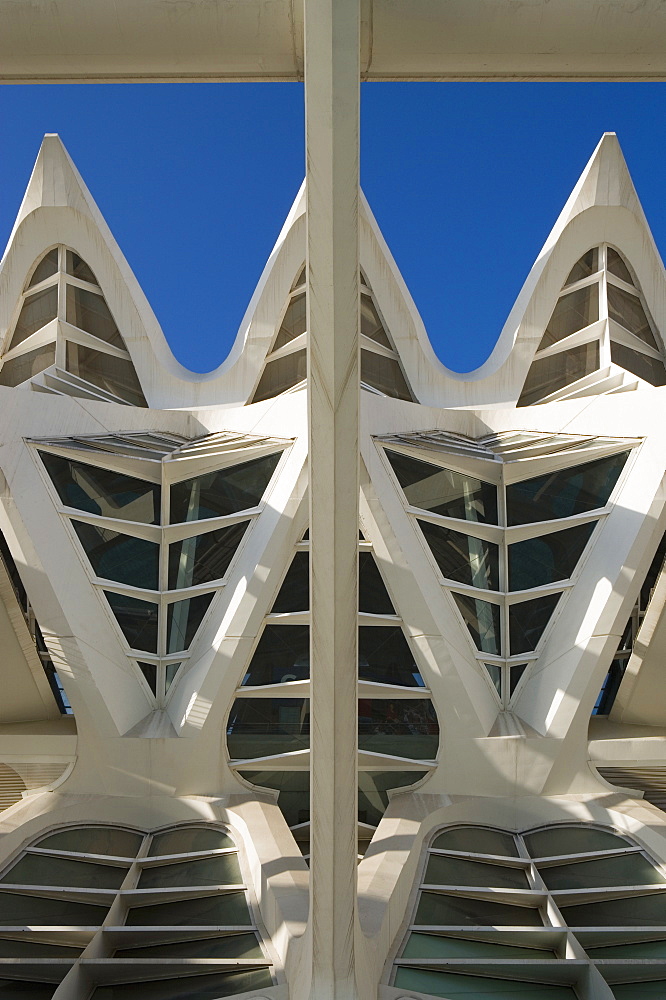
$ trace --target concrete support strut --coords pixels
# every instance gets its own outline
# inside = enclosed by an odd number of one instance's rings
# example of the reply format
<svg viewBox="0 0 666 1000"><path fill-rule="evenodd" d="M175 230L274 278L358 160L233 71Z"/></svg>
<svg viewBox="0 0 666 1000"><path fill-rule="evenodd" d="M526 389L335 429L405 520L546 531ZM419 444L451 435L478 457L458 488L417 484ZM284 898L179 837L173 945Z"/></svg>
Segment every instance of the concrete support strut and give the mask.
<svg viewBox="0 0 666 1000"><path fill-rule="evenodd" d="M311 775L310 996L322 1000L350 1000L357 996L354 939L356 906L357 714L357 571L359 482L358 464L359 380L359 0L305 0L305 39L309 365L308 369L311 573Z"/></svg>

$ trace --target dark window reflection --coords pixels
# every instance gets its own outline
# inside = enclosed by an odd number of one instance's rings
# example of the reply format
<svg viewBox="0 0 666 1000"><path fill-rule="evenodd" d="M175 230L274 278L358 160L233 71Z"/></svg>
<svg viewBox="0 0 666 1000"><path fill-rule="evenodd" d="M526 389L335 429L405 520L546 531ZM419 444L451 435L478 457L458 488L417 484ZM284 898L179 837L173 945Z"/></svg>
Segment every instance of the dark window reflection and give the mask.
<svg viewBox="0 0 666 1000"><path fill-rule="evenodd" d="M483 652L501 655L500 620L500 606L462 594L454 593L452 595L478 649Z"/></svg>
<svg viewBox="0 0 666 1000"><path fill-rule="evenodd" d="M125 350L126 346L113 318L103 297L91 291L67 283L66 298L66 312L67 322L76 327L93 335L117 348Z"/></svg>
<svg viewBox="0 0 666 1000"><path fill-rule="evenodd" d="M98 284L96 277L91 269L79 255L72 251L66 250L66 269L67 273L81 280L94 284Z"/></svg>
<svg viewBox="0 0 666 1000"><path fill-rule="evenodd" d="M648 319L638 296L632 294L608 282L608 307L609 317L650 346L657 349L657 344Z"/></svg>
<svg viewBox="0 0 666 1000"><path fill-rule="evenodd" d="M567 517L604 507L609 498L629 455L629 451L560 471L550 473L507 486L506 491L508 525L515 525Z"/></svg>
<svg viewBox="0 0 666 1000"><path fill-rule="evenodd" d="M358 698L358 733L360 750L412 759L429 760L436 758L439 741L439 727L434 707L430 701L425 699L391 700Z"/></svg>
<svg viewBox="0 0 666 1000"><path fill-rule="evenodd" d="M306 298L305 293L293 297L286 311L279 330L272 348L275 351L284 346L306 331Z"/></svg>
<svg viewBox="0 0 666 1000"><path fill-rule="evenodd" d="M377 827L389 804L389 790L411 785L421 780L426 772L420 771L387 772L375 771L358 771L358 821Z"/></svg>
<svg viewBox="0 0 666 1000"><path fill-rule="evenodd" d="M370 296L365 294L361 296L360 305L360 324L361 334L375 341L388 349L393 349L378 313Z"/></svg>
<svg viewBox="0 0 666 1000"><path fill-rule="evenodd" d="M126 921L127 926L203 926L246 925L251 923L244 891L238 891L145 906L130 907Z"/></svg>
<svg viewBox="0 0 666 1000"><path fill-rule="evenodd" d="M270 788L278 791L278 803L287 823L290 827L310 821L310 792L309 771L238 771L242 777L249 782L260 787Z"/></svg>
<svg viewBox="0 0 666 1000"><path fill-rule="evenodd" d="M388 396L405 400L412 401L413 397L407 383L400 364L397 360L362 349L361 354L361 380Z"/></svg>
<svg viewBox="0 0 666 1000"><path fill-rule="evenodd" d="M486 523L497 524L497 491L495 487L472 477L436 466L387 449L386 454L409 504L445 516Z"/></svg>
<svg viewBox="0 0 666 1000"><path fill-rule="evenodd" d="M171 524L229 515L258 506L280 458L280 452L268 456L219 470L171 486Z"/></svg>
<svg viewBox="0 0 666 1000"><path fill-rule="evenodd" d="M251 402L256 402L276 396L306 379L307 369L307 351L303 349L268 362L265 367L254 395Z"/></svg>
<svg viewBox="0 0 666 1000"><path fill-rule="evenodd" d="M414 923L430 925L521 926L544 926L538 908L501 903L484 899L449 895L425 891L421 894Z"/></svg>
<svg viewBox="0 0 666 1000"><path fill-rule="evenodd" d="M281 683L309 678L310 653L309 648L309 625L267 625L264 629L249 666L248 671L243 680L243 686Z"/></svg>
<svg viewBox="0 0 666 1000"><path fill-rule="evenodd" d="M593 522L516 543L508 547L509 569L509 590L520 590L532 588L567 579L571 576L580 557L597 523Z"/></svg>
<svg viewBox="0 0 666 1000"><path fill-rule="evenodd" d="M206 583L223 578L231 561L241 542L249 522L245 521L173 543L169 546L168 589L180 589Z"/></svg>
<svg viewBox="0 0 666 1000"><path fill-rule="evenodd" d="M361 626L358 631L359 649L359 679L363 680L414 687L421 687L425 686L406 639L400 626Z"/></svg>
<svg viewBox="0 0 666 1000"><path fill-rule="evenodd" d="M661 359L650 357L611 340L611 361L654 386L661 386L666 384L666 369Z"/></svg>
<svg viewBox="0 0 666 1000"><path fill-rule="evenodd" d="M40 456L50 476L62 502L67 506L98 515L143 523L156 524L160 523L160 486L116 472L73 461L40 451Z"/></svg>
<svg viewBox="0 0 666 1000"><path fill-rule="evenodd" d="M66 367L68 372L120 398L133 405L143 407L147 406L133 363L128 359L115 356L67 341L66 348Z"/></svg>
<svg viewBox="0 0 666 1000"><path fill-rule="evenodd" d="M535 649L549 621L561 595L557 593L510 606L509 613L510 649L512 655L528 652Z"/></svg>
<svg viewBox="0 0 666 1000"><path fill-rule="evenodd" d="M58 271L58 247L51 250L43 257L34 270L28 283L28 287L34 286L52 276Z"/></svg>
<svg viewBox="0 0 666 1000"><path fill-rule="evenodd" d="M309 610L309 552L297 552L293 558L275 601L271 609L271 613L284 613L304 611Z"/></svg>
<svg viewBox="0 0 666 1000"><path fill-rule="evenodd" d="M359 552L359 611L370 614L387 615L395 615L395 610L373 555L369 552Z"/></svg>
<svg viewBox="0 0 666 1000"><path fill-rule="evenodd" d="M598 320L599 316L599 287L597 282L563 295L559 298L538 349L542 350Z"/></svg>
<svg viewBox="0 0 666 1000"><path fill-rule="evenodd" d="M309 699L275 698L271 699L237 698L232 707L227 724L227 745L231 759L255 758L305 749L309 748L310 716Z"/></svg>
<svg viewBox="0 0 666 1000"><path fill-rule="evenodd" d="M58 296L57 284L27 297L22 308L17 321L9 348L13 349L33 333L40 329L56 317Z"/></svg>
<svg viewBox="0 0 666 1000"><path fill-rule="evenodd" d="M189 647L214 596L213 592L173 603L168 605L167 614L167 653L179 652Z"/></svg>
<svg viewBox="0 0 666 1000"><path fill-rule="evenodd" d="M157 653L157 639L158 605L128 596L105 591L105 595L110 606L130 647L139 650L143 650L153 653Z"/></svg>
<svg viewBox="0 0 666 1000"><path fill-rule="evenodd" d="M565 286L572 284L585 278L590 276L598 271L598 248L591 249L580 258L571 270L565 282Z"/></svg>
<svg viewBox="0 0 666 1000"><path fill-rule="evenodd" d="M158 590L159 555L159 545L146 540L119 533L110 529L72 520L72 524L87 555L96 576L128 585L145 589Z"/></svg>
<svg viewBox="0 0 666 1000"><path fill-rule="evenodd" d="M499 586L499 550L497 545L475 537L455 531L446 527L419 520L419 525L444 577L479 588L497 590Z"/></svg>
<svg viewBox="0 0 666 1000"><path fill-rule="evenodd" d="M530 405L571 384L581 378L596 371L599 367L599 346L598 339L546 357L534 360L530 368L520 397L517 405L521 406Z"/></svg>
<svg viewBox="0 0 666 1000"><path fill-rule="evenodd" d="M53 365L55 361L55 344L49 344L4 362L0 371L0 384L9 387L14 387L19 385Z"/></svg>

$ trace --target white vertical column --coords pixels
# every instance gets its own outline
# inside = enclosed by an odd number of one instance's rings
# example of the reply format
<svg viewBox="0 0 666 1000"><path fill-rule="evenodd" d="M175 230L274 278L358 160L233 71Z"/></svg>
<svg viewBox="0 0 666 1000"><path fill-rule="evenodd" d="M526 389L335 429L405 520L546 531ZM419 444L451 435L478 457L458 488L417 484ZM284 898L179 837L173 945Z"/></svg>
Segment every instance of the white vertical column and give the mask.
<svg viewBox="0 0 666 1000"><path fill-rule="evenodd" d="M310 996L319 1000L349 1000L356 996L354 938L356 904L357 722L357 579L359 471L358 427L359 413L359 62L360 20L358 0L305 0L305 64L307 187L308 324L309 338L308 387L309 427L311 611L311 761Z"/></svg>

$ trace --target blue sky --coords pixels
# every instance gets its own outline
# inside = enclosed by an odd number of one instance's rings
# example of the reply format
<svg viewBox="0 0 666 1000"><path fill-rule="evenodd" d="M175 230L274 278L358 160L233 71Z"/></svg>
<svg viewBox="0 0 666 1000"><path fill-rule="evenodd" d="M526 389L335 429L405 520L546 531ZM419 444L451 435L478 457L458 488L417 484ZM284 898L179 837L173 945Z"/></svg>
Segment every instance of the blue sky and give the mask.
<svg viewBox="0 0 666 1000"><path fill-rule="evenodd" d="M475 368L487 357L537 253L603 131L617 132L658 246L666 248L663 141L666 100L665 84L417 84L367 84L362 86L362 185L442 361L459 372ZM264 264L302 180L304 169L302 86L297 83L0 87L0 120L5 155L0 159L0 243L8 236L44 132L59 132L138 278L178 359L195 371L211 370L225 358Z"/></svg>

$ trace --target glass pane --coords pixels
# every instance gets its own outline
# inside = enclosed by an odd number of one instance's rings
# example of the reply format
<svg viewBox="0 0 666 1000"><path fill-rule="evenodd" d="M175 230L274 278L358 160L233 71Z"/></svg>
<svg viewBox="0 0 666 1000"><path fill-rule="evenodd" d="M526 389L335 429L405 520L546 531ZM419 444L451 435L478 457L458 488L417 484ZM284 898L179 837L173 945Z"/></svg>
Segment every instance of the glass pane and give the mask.
<svg viewBox="0 0 666 1000"><path fill-rule="evenodd" d="M150 524L160 524L160 486L120 473L69 460L49 453L40 452L40 456L63 504L95 515Z"/></svg>
<svg viewBox="0 0 666 1000"><path fill-rule="evenodd" d="M277 350L293 340L306 331L306 299L305 292L294 297L291 301L286 311L274 343L272 349L273 351Z"/></svg>
<svg viewBox="0 0 666 1000"><path fill-rule="evenodd" d="M245 933L219 937L171 942L167 944L138 947L116 950L114 957L130 959L137 958L150 958L162 956L169 958L221 958L260 959L265 958L254 933Z"/></svg>
<svg viewBox="0 0 666 1000"><path fill-rule="evenodd" d="M414 923L423 925L480 926L543 926L539 910L535 907L527 907L468 897L423 891L420 896Z"/></svg>
<svg viewBox="0 0 666 1000"><path fill-rule="evenodd" d="M614 320L631 333L650 346L657 349L657 344L648 319L638 297L608 282L608 307L609 317Z"/></svg>
<svg viewBox="0 0 666 1000"><path fill-rule="evenodd" d="M66 345L66 367L68 371L80 378L113 394L135 406L146 407L147 403L144 396L133 365L131 361L82 346L68 341Z"/></svg>
<svg viewBox="0 0 666 1000"><path fill-rule="evenodd" d="M374 826L378 825L389 804L389 791L412 785L421 780L426 772L421 771L388 772L370 771L358 771L358 821Z"/></svg>
<svg viewBox="0 0 666 1000"><path fill-rule="evenodd" d="M56 273L58 269L58 249L56 246L46 254L37 265L26 287L32 287Z"/></svg>
<svg viewBox="0 0 666 1000"><path fill-rule="evenodd" d="M267 968L258 970L242 971L211 975L179 977L173 980L142 981L135 984L117 984L97 987L92 995L91 1000L212 1000L260 989L272 987L272 978Z"/></svg>
<svg viewBox="0 0 666 1000"><path fill-rule="evenodd" d="M597 959L609 958L614 959L626 958L631 959L638 959L643 958L664 960L666 956L666 940L647 941L630 944L620 944L613 946L598 947L594 948L589 947L585 948L587 954L590 958Z"/></svg>
<svg viewBox="0 0 666 1000"><path fill-rule="evenodd" d="M14 387L19 385L53 365L55 361L55 344L49 344L4 362L0 371L0 385Z"/></svg>
<svg viewBox="0 0 666 1000"><path fill-rule="evenodd" d="M96 576L132 586L147 589L157 590L159 585L158 581L159 563L159 545L143 539L119 533L108 528L72 520L72 524L90 562Z"/></svg>
<svg viewBox="0 0 666 1000"><path fill-rule="evenodd" d="M194 536L169 545L168 589L180 589L206 583L223 578L242 540L249 522L245 521L214 530L198 536Z"/></svg>
<svg viewBox="0 0 666 1000"><path fill-rule="evenodd" d="M666 878L644 857L640 853L549 867L540 867L540 875L549 889L572 889L593 887L646 885L666 882Z"/></svg>
<svg viewBox="0 0 666 1000"><path fill-rule="evenodd" d="M167 653L172 653L184 650L190 646L215 594L209 593L169 604L167 610Z"/></svg>
<svg viewBox="0 0 666 1000"><path fill-rule="evenodd" d="M652 895L632 896L630 900L623 898L606 900L599 902L569 906L559 905L564 919L569 927L625 926L632 927L666 925L666 893L656 893Z"/></svg>
<svg viewBox="0 0 666 1000"><path fill-rule="evenodd" d="M55 958L68 957L75 958L79 956L84 948L70 947L61 945L45 944L41 942L30 940L16 940L0 939L0 958ZM5 996L0 990L0 997Z"/></svg>
<svg viewBox="0 0 666 1000"><path fill-rule="evenodd" d="M279 452L268 456L219 470L172 485L170 493L171 511L171 523L179 523L230 515L258 506L281 456Z"/></svg>
<svg viewBox="0 0 666 1000"><path fill-rule="evenodd" d="M607 251L607 267L610 272L632 286L634 282L626 264L620 254L612 248L608 246Z"/></svg>
<svg viewBox="0 0 666 1000"><path fill-rule="evenodd" d="M413 397L408 386L400 364L397 360L361 349L361 380L376 389L388 396L405 400L412 401Z"/></svg>
<svg viewBox="0 0 666 1000"><path fill-rule="evenodd" d="M309 610L309 552L297 552L293 558L271 610L272 613L284 613Z"/></svg>
<svg viewBox="0 0 666 1000"><path fill-rule="evenodd" d="M522 1000L576 1000L577 995L572 987L559 985L548 985L503 979L498 979L415 968L398 967L394 983L396 987L447 998L451 1000L466 996L474 1000L487 1000L499 996L520 998Z"/></svg>
<svg viewBox="0 0 666 1000"><path fill-rule="evenodd" d="M156 664L152 663L138 662L138 665L152 692L156 696L157 694L157 668Z"/></svg>
<svg viewBox="0 0 666 1000"><path fill-rule="evenodd" d="M23 1000L23 998L30 998L30 1000L50 1000L53 996L56 989L56 983L50 983L19 980L0 979L0 996L5 1000Z"/></svg>
<svg viewBox="0 0 666 1000"><path fill-rule="evenodd" d="M227 742L230 758L237 759L259 757L305 749L309 747L310 712L308 699L277 698L273 699L249 699L239 698L234 702L229 717L227 729Z"/></svg>
<svg viewBox="0 0 666 1000"><path fill-rule="evenodd" d="M382 322L370 296L366 295L361 295L360 304L360 326L361 334L366 336L388 349L394 349L390 341L383 326Z"/></svg>
<svg viewBox="0 0 666 1000"><path fill-rule="evenodd" d="M551 959L555 957L553 951L494 943L488 940L470 940L440 935L412 932L402 953L402 958L421 958L426 959L449 958L495 958L499 959L524 958L535 960Z"/></svg>
<svg viewBox="0 0 666 1000"><path fill-rule="evenodd" d="M8 350L15 348L32 334L43 327L57 316L57 310L58 292L57 285L55 285L26 297L18 318Z"/></svg>
<svg viewBox="0 0 666 1000"><path fill-rule="evenodd" d="M501 689L502 683L502 669L499 664L491 663L485 663L484 665L489 675L491 680L500 697L502 693Z"/></svg>
<svg viewBox="0 0 666 1000"><path fill-rule="evenodd" d="M239 926L252 924L244 891L231 892L139 907L129 908L126 922L127 926Z"/></svg>
<svg viewBox="0 0 666 1000"><path fill-rule="evenodd" d="M370 752L420 760L430 760L436 757L439 741L439 728L434 707L430 700L422 699L391 700L358 698L358 719L359 749Z"/></svg>
<svg viewBox="0 0 666 1000"><path fill-rule="evenodd" d="M108 907L75 902L65 898L34 897L28 895L0 892L0 926L52 926L56 925L77 926L100 926L106 916Z"/></svg>
<svg viewBox="0 0 666 1000"><path fill-rule="evenodd" d="M124 595L103 591L130 648L157 653L157 639L158 605Z"/></svg>
<svg viewBox="0 0 666 1000"><path fill-rule="evenodd" d="M165 693L168 692L178 673L181 663L167 663L165 666Z"/></svg>
<svg viewBox="0 0 666 1000"><path fill-rule="evenodd" d="M607 503L630 452L623 453L508 485L506 490L508 525L514 525L567 517L604 507Z"/></svg>
<svg viewBox="0 0 666 1000"><path fill-rule="evenodd" d="M435 839L431 846L436 849L440 849L510 857L519 857L514 837L506 832L478 827L463 826L451 828L440 833Z"/></svg>
<svg viewBox="0 0 666 1000"><path fill-rule="evenodd" d="M309 771L254 771L244 770L238 772L242 778L251 783L260 787L278 790L278 804L289 827L308 822L310 817Z"/></svg>
<svg viewBox="0 0 666 1000"><path fill-rule="evenodd" d="M0 878L0 882L25 885L40 885L111 889L119 888L127 873L127 868L47 856L27 854L18 861L9 872Z"/></svg>
<svg viewBox="0 0 666 1000"><path fill-rule="evenodd" d="M497 510L497 492L496 487L476 479L386 449L386 455L410 505L424 509L440 515L473 521L496 524L498 519Z"/></svg>
<svg viewBox="0 0 666 1000"><path fill-rule="evenodd" d="M304 283L306 279L306 265L304 264L293 283L291 287L291 291L300 285Z"/></svg>
<svg viewBox="0 0 666 1000"><path fill-rule="evenodd" d="M381 575L373 555L369 552L359 552L359 611L372 614L392 615L396 613Z"/></svg>
<svg viewBox="0 0 666 1000"><path fill-rule="evenodd" d="M529 664L521 664L510 667L510 697L512 696L520 680L528 665Z"/></svg>
<svg viewBox="0 0 666 1000"><path fill-rule="evenodd" d="M306 378L307 370L307 351L303 349L273 360L266 364L253 398L251 402L256 402L276 396L302 381Z"/></svg>
<svg viewBox="0 0 666 1000"><path fill-rule="evenodd" d="M616 1000L643 1000L643 998L651 1000L662 1000L666 993L666 980L661 980L654 981L613 984L612 990Z"/></svg>
<svg viewBox="0 0 666 1000"><path fill-rule="evenodd" d="M237 855L231 854L191 861L187 861L176 864L161 865L144 869L139 879L138 888L143 889L196 886L229 885L241 884L243 880L241 876Z"/></svg>
<svg viewBox="0 0 666 1000"><path fill-rule="evenodd" d="M149 850L149 857L163 856L212 850L234 848L235 844L229 835L222 831L209 828L191 828L177 829L154 835Z"/></svg>
<svg viewBox="0 0 666 1000"><path fill-rule="evenodd" d="M67 273L81 280L89 282L93 284L98 284L97 280L93 272L90 268L82 259L79 255L72 251L66 250L66 269Z"/></svg>
<svg viewBox="0 0 666 1000"><path fill-rule="evenodd" d="M528 850L532 857L553 857L563 855L618 849L625 848L632 845L625 839L611 832L582 826L570 827L553 826L545 830L524 834L524 839Z"/></svg>
<svg viewBox="0 0 666 1000"><path fill-rule="evenodd" d="M523 590L546 585L553 582L567 579L571 576L582 553L596 525L592 522L513 544L508 547L509 590Z"/></svg>
<svg viewBox="0 0 666 1000"><path fill-rule="evenodd" d="M599 369L599 341L594 341L557 353L548 357L535 359L530 368L520 397L517 405L524 406L537 402L550 394L571 384L581 378Z"/></svg>
<svg viewBox="0 0 666 1000"><path fill-rule="evenodd" d="M563 295L559 298L539 345L538 350L544 349L598 320L599 316L599 287L597 282Z"/></svg>
<svg viewBox="0 0 666 1000"><path fill-rule="evenodd" d="M425 685L407 641L400 626L361 626L358 631L359 649L359 679L364 680L413 687L424 687Z"/></svg>
<svg viewBox="0 0 666 1000"><path fill-rule="evenodd" d="M267 625L262 633L245 676L242 682L242 686L283 683L294 680L301 680L309 678L309 625Z"/></svg>
<svg viewBox="0 0 666 1000"><path fill-rule="evenodd" d="M498 605L476 599L463 594L451 593L478 649L484 652L501 655L500 622L500 609Z"/></svg>
<svg viewBox="0 0 666 1000"><path fill-rule="evenodd" d="M535 649L551 617L560 598L561 594L553 594L511 606L509 612L510 650L511 655L524 653Z"/></svg>
<svg viewBox="0 0 666 1000"><path fill-rule="evenodd" d="M135 858L143 839L142 834L110 827L84 827L61 831L48 836L37 844L40 848L47 849L121 857Z"/></svg>
<svg viewBox="0 0 666 1000"><path fill-rule="evenodd" d="M66 318L68 323L82 330L91 334L115 347L126 350L126 345L121 335L102 295L93 292L67 283L66 296Z"/></svg>
<svg viewBox="0 0 666 1000"><path fill-rule="evenodd" d="M521 869L438 855L430 855L423 880L424 883L456 886L505 887L523 889L529 889L530 885L525 872Z"/></svg>
<svg viewBox="0 0 666 1000"><path fill-rule="evenodd" d="M598 271L598 248L591 249L579 259L570 272L565 282L565 286L572 284L589 276Z"/></svg>
<svg viewBox="0 0 666 1000"><path fill-rule="evenodd" d="M611 361L654 386L663 386L666 382L666 369L662 360L650 357L611 340Z"/></svg>
<svg viewBox="0 0 666 1000"><path fill-rule="evenodd" d="M418 520L419 525L442 573L448 579L468 584L477 588L497 590L499 586L499 549L497 545L430 522Z"/></svg>

